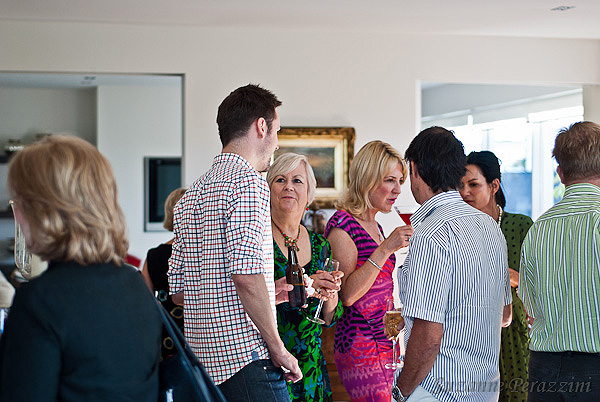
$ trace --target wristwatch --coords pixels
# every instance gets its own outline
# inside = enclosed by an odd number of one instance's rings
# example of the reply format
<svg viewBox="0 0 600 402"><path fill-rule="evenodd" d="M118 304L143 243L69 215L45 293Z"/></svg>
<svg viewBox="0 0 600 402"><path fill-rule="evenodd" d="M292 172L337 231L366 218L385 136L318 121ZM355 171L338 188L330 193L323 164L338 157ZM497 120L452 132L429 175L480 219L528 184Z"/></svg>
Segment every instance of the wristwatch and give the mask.
<svg viewBox="0 0 600 402"><path fill-rule="evenodd" d="M394 385L393 389L392 387L392 397L395 401L400 402L405 402L410 398L408 397L403 395L397 385Z"/></svg>

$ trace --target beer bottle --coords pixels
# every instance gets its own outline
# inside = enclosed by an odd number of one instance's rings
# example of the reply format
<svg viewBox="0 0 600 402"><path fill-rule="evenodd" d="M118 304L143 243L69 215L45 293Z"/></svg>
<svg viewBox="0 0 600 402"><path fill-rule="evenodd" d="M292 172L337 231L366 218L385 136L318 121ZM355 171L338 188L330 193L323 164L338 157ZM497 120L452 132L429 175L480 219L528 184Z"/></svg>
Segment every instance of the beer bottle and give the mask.
<svg viewBox="0 0 600 402"><path fill-rule="evenodd" d="M289 303L292 308L298 308L304 306L307 302L306 286L305 285L303 275L304 273L302 268L298 263L295 247L293 245L288 247L288 258L286 272L286 282L294 286L293 290L288 292L289 299Z"/></svg>

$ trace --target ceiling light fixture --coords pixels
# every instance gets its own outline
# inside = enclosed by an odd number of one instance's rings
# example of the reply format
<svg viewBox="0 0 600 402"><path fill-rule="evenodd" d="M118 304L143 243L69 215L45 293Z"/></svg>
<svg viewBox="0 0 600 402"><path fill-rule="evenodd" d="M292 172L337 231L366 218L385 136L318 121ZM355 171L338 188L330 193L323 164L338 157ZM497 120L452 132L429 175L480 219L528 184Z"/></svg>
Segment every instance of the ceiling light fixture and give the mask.
<svg viewBox="0 0 600 402"><path fill-rule="evenodd" d="M551 11L566 11L575 8L575 6L566 6L562 5L551 9Z"/></svg>
<svg viewBox="0 0 600 402"><path fill-rule="evenodd" d="M95 84L96 77L94 76L84 76L81 82L81 85L86 86L90 86Z"/></svg>

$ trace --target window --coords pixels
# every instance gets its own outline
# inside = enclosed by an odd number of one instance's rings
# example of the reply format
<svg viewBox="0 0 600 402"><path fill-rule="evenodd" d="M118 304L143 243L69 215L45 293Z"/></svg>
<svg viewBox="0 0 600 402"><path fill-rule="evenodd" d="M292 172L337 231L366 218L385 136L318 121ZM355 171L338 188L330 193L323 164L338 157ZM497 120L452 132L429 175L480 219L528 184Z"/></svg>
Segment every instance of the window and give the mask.
<svg viewBox="0 0 600 402"><path fill-rule="evenodd" d="M534 113L529 113L527 117L493 121L473 125L473 116L468 116L466 125L449 127L463 144L467 154L473 151L489 150L495 153L501 161L502 185L507 201L506 210L531 216L534 220L562 197L564 189L556 173L556 164L552 157L552 150L557 131L583 119L583 106L577 106Z"/></svg>

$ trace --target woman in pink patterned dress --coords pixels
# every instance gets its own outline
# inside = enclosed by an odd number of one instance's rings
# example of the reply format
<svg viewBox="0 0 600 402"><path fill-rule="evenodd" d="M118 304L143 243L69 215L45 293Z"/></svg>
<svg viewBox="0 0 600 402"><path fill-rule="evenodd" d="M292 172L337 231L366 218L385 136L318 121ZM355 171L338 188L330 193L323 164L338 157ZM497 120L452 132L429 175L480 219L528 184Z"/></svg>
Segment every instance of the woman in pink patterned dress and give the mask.
<svg viewBox="0 0 600 402"><path fill-rule="evenodd" d="M375 218L377 212L390 212L407 174L406 164L397 150L382 141L372 141L365 145L353 159L349 174L349 187L343 198L337 203L338 211L330 218L324 234L330 242L334 257L340 261L340 268L344 273L339 295L344 306L344 312L337 325L334 344L334 358L341 380L353 401L390 401L394 370L383 367L392 360L392 344L384 332L383 318L386 308L386 300L392 297L393 289L392 272L396 262L394 252L407 245L413 230L411 226L398 227L386 238Z"/></svg>

